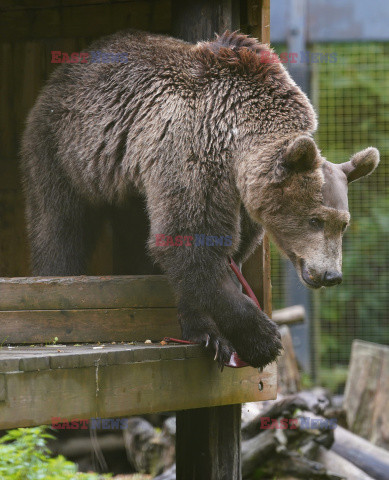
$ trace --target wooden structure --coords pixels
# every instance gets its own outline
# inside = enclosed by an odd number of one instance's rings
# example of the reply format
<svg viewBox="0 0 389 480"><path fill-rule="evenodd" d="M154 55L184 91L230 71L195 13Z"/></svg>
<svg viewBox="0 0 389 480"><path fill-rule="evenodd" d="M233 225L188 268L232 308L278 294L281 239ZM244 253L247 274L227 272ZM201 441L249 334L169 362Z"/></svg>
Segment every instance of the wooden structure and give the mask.
<svg viewBox="0 0 389 480"><path fill-rule="evenodd" d="M349 370L344 399L344 409L346 413L348 427L353 432L363 437L378 446L388 449L389 445L388 431L389 427L389 347L359 340L353 341Z"/></svg>
<svg viewBox="0 0 389 480"><path fill-rule="evenodd" d="M126 277L30 278L3 278L0 283L0 428L51 423L51 416L64 418L110 417L177 409L177 480L240 480L240 403L276 397L276 372L273 364L261 372L249 367L238 370L225 369L222 375L202 348L195 346L164 346L127 343L103 346L101 342L160 340L164 335L178 335L174 304L165 279L146 274L156 273L144 253L148 226L141 199L136 206L114 212L104 231L88 273L92 275L143 275ZM128 27L175 35L187 40L203 40L212 38L215 32L239 28L269 43L270 0L77 0L4 0L0 7L0 64L7 66L1 70L0 83L4 101L0 104L0 276L6 277L29 275L20 180L17 167L17 150L24 121L42 85L55 66L49 62L51 50L80 51L96 38ZM244 273L266 312L271 315L271 297L269 245L267 239L243 267ZM8 343L32 343L49 343L44 347L8 347ZM100 342L100 344L75 346L56 344L56 337L63 343Z"/></svg>
<svg viewBox="0 0 389 480"><path fill-rule="evenodd" d="M209 407L273 398L276 387L275 364L260 374L253 368L227 369L221 374L206 350L199 346L124 344L117 345L52 345L40 347L3 347L0 352L0 429L53 423L53 419L64 419L112 418L156 412ZM261 380L261 392L257 386Z"/></svg>

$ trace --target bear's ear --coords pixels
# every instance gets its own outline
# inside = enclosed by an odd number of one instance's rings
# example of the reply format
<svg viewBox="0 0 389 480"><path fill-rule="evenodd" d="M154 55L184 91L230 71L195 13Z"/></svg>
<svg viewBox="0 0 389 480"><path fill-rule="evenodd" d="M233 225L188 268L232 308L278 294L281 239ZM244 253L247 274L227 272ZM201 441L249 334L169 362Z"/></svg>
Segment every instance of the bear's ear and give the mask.
<svg viewBox="0 0 389 480"><path fill-rule="evenodd" d="M320 165L322 161L316 145L314 141L310 136L302 135L295 139L288 146L284 158L284 165L289 171L296 172L302 172L315 169Z"/></svg>
<svg viewBox="0 0 389 480"><path fill-rule="evenodd" d="M369 147L357 153L352 156L350 161L341 164L341 168L346 175L348 183L355 181L372 173L378 165L380 161L380 157L379 152L375 147Z"/></svg>

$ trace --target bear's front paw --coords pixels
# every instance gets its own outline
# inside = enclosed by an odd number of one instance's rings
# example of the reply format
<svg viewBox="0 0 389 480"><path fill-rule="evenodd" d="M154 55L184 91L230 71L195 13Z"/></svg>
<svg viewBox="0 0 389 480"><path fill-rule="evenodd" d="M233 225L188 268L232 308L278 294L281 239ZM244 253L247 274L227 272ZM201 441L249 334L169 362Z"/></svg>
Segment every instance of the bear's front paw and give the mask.
<svg viewBox="0 0 389 480"><path fill-rule="evenodd" d="M202 345L211 351L221 371L223 370L225 363L228 363L232 354L234 353L234 349L229 341L222 336L216 325L211 318L204 317L199 314L196 319L188 318L181 314L179 314L179 319L182 331L182 339L190 341Z"/></svg>
<svg viewBox="0 0 389 480"><path fill-rule="evenodd" d="M280 334L277 325L271 320L250 300L246 297L242 297L228 311L224 308L224 315L217 320L217 324L224 335L229 339L236 350L240 358L256 368L264 367L275 360L280 354L282 347Z"/></svg>
<svg viewBox="0 0 389 480"><path fill-rule="evenodd" d="M254 367L258 368L262 368L276 360L281 353L282 347L280 336L277 325L262 313L260 322L253 328L252 325L250 328L243 324L239 334L233 344L236 349L239 356L245 361Z"/></svg>

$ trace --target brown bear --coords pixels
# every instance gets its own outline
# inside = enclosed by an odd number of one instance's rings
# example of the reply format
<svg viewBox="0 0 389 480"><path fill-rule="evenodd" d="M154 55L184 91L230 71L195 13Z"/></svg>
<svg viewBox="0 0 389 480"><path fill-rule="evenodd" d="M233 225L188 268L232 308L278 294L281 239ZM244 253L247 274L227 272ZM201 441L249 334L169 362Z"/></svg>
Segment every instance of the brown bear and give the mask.
<svg viewBox="0 0 389 480"><path fill-rule="evenodd" d="M270 233L279 247L293 262L304 285L315 288L341 282L341 236L348 224L347 183L373 172L379 160L378 151L371 147L355 155L346 164L334 165L322 158L312 138L316 125L315 113L309 101L280 63L266 63L270 47L242 34L227 32L214 40L195 45L171 38L136 32L122 32L93 43L89 50L129 55L126 62L64 64L54 72L29 115L22 145L22 166L34 275L83 275L99 226L100 210L107 205L118 205L137 195L144 197L150 222L149 251L168 276L176 292L183 338L205 344L214 350L220 364L228 360L233 350L253 366L261 367L276 359L281 347L277 326L236 286L228 265L229 255L239 262L244 261L261 240L264 229ZM155 238L182 239L197 235L214 238L216 243L172 245L176 240L161 245Z"/></svg>

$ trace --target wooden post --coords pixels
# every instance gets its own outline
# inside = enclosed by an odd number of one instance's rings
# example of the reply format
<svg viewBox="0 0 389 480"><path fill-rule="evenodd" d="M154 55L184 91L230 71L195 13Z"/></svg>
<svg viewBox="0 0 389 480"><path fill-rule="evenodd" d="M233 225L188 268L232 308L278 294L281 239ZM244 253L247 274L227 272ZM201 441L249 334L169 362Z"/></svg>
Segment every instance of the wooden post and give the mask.
<svg viewBox="0 0 389 480"><path fill-rule="evenodd" d="M241 480L241 437L240 433L241 427L241 409L239 404L223 406L180 411L177 414L176 456L177 460L177 480Z"/></svg>
<svg viewBox="0 0 389 480"><path fill-rule="evenodd" d="M240 434L241 422L241 404L177 412L177 429L176 446L177 480L241 480L241 438ZM172 27L174 35L188 41L194 42L212 38L215 33L223 33L226 29L234 30L242 26L242 16L249 11L248 22L254 25L250 32L264 42L269 43L270 13L270 0L198 0L172 0L173 20ZM267 313L271 315L270 253L268 240L266 236L264 242L244 266L247 277Z"/></svg>
<svg viewBox="0 0 389 480"><path fill-rule="evenodd" d="M239 0L187 0L184 2L181 0L172 0L172 32L174 36L194 43L201 40L209 40L213 38L216 33L222 33L226 30L234 30L238 29L240 25L239 18L239 11L240 5Z"/></svg>
<svg viewBox="0 0 389 480"><path fill-rule="evenodd" d="M269 238L265 234L263 242L246 262L243 266L242 271L258 299L263 310L270 316L272 315L271 291L270 245ZM270 44L270 0L247 0L246 18L244 19L245 29L248 33L260 39L262 43Z"/></svg>

